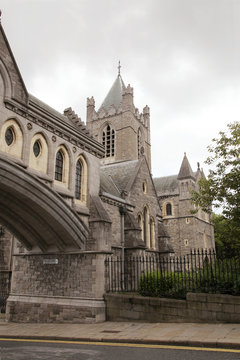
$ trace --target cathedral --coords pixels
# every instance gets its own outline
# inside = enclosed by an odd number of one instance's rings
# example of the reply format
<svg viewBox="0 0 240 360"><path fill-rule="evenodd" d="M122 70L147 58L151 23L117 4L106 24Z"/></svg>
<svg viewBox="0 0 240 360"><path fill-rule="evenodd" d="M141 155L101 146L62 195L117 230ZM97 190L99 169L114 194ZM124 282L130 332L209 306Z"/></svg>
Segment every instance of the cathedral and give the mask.
<svg viewBox="0 0 240 360"><path fill-rule="evenodd" d="M84 123L71 107L60 113L28 92L3 29L0 24L0 188L0 280L1 288L9 289L6 312L7 321L43 321L89 322L104 321L105 307L103 296L106 288L104 270L104 259L110 255L127 255L177 256L189 253L191 248L214 248L213 228L210 216L200 209L193 215L190 189L197 189L198 181L203 174L199 167L194 173L185 154L178 174L161 178L153 178L151 172L150 108L146 105L141 112L134 106L133 88L123 82L119 64L117 76L99 109L95 109L95 101L93 97L87 99L87 117Z"/></svg>

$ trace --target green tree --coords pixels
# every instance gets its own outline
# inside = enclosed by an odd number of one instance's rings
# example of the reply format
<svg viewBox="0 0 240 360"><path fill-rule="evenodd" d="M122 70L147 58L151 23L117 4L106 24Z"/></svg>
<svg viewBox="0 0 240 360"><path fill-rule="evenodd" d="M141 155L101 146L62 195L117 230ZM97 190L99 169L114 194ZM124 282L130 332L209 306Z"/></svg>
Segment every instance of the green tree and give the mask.
<svg viewBox="0 0 240 360"><path fill-rule="evenodd" d="M214 214L213 212L212 218L212 222L214 226L215 241L217 254L218 253L228 257L236 254L240 254L240 247L239 234L234 225L233 227L232 221L225 217L224 215L220 214Z"/></svg>
<svg viewBox="0 0 240 360"><path fill-rule="evenodd" d="M201 178L199 184L199 192L193 191L192 194L192 202L207 212L211 212L211 206L222 209L222 213L223 217L218 225L225 223L230 237L236 240L240 243L240 122L236 122L227 125L228 128L226 132L219 132L219 138L214 138L212 145L207 148L210 154L205 163L214 167L209 173L208 178Z"/></svg>

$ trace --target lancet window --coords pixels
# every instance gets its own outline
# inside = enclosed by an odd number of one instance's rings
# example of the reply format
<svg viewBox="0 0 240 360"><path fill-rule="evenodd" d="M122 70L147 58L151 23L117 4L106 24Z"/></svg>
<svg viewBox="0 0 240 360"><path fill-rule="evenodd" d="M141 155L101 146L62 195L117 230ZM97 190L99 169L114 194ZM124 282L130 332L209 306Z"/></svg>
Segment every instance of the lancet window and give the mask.
<svg viewBox="0 0 240 360"><path fill-rule="evenodd" d="M56 155L56 159L55 172L55 180L62 181L63 179L63 162L64 160L63 155L61 150L59 150Z"/></svg>
<svg viewBox="0 0 240 360"><path fill-rule="evenodd" d="M76 166L76 170L75 187L75 198L81 200L82 184L82 164L80 160L78 160Z"/></svg>

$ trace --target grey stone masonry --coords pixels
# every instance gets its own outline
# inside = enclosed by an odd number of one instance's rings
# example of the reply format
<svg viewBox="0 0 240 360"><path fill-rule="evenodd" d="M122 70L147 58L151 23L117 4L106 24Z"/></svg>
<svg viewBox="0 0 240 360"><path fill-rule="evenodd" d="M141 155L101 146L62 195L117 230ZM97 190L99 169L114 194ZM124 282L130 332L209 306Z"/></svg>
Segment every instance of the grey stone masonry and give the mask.
<svg viewBox="0 0 240 360"><path fill-rule="evenodd" d="M105 253L87 253L57 254L18 255L14 257L14 270L13 274L11 292L7 302L7 306L6 317L8 321L39 322L91 322L104 321L105 317L105 307L103 299L103 295L105 291L105 278L104 267Z"/></svg>
<svg viewBox="0 0 240 360"><path fill-rule="evenodd" d="M186 300L179 300L166 298L144 297L136 295L109 294L105 295L106 304L107 320L112 321L136 321L136 320L148 322L183 322L228 323L240 323L240 296L235 296L218 294L188 293Z"/></svg>

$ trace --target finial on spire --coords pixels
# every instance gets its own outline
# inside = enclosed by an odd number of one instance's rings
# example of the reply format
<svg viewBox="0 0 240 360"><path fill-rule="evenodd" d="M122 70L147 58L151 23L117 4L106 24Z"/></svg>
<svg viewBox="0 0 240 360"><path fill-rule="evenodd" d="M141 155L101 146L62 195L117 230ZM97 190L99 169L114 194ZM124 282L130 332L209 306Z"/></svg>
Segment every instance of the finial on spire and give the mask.
<svg viewBox="0 0 240 360"><path fill-rule="evenodd" d="M118 66L118 76L120 76L120 70L121 68L120 61L119 59Z"/></svg>

